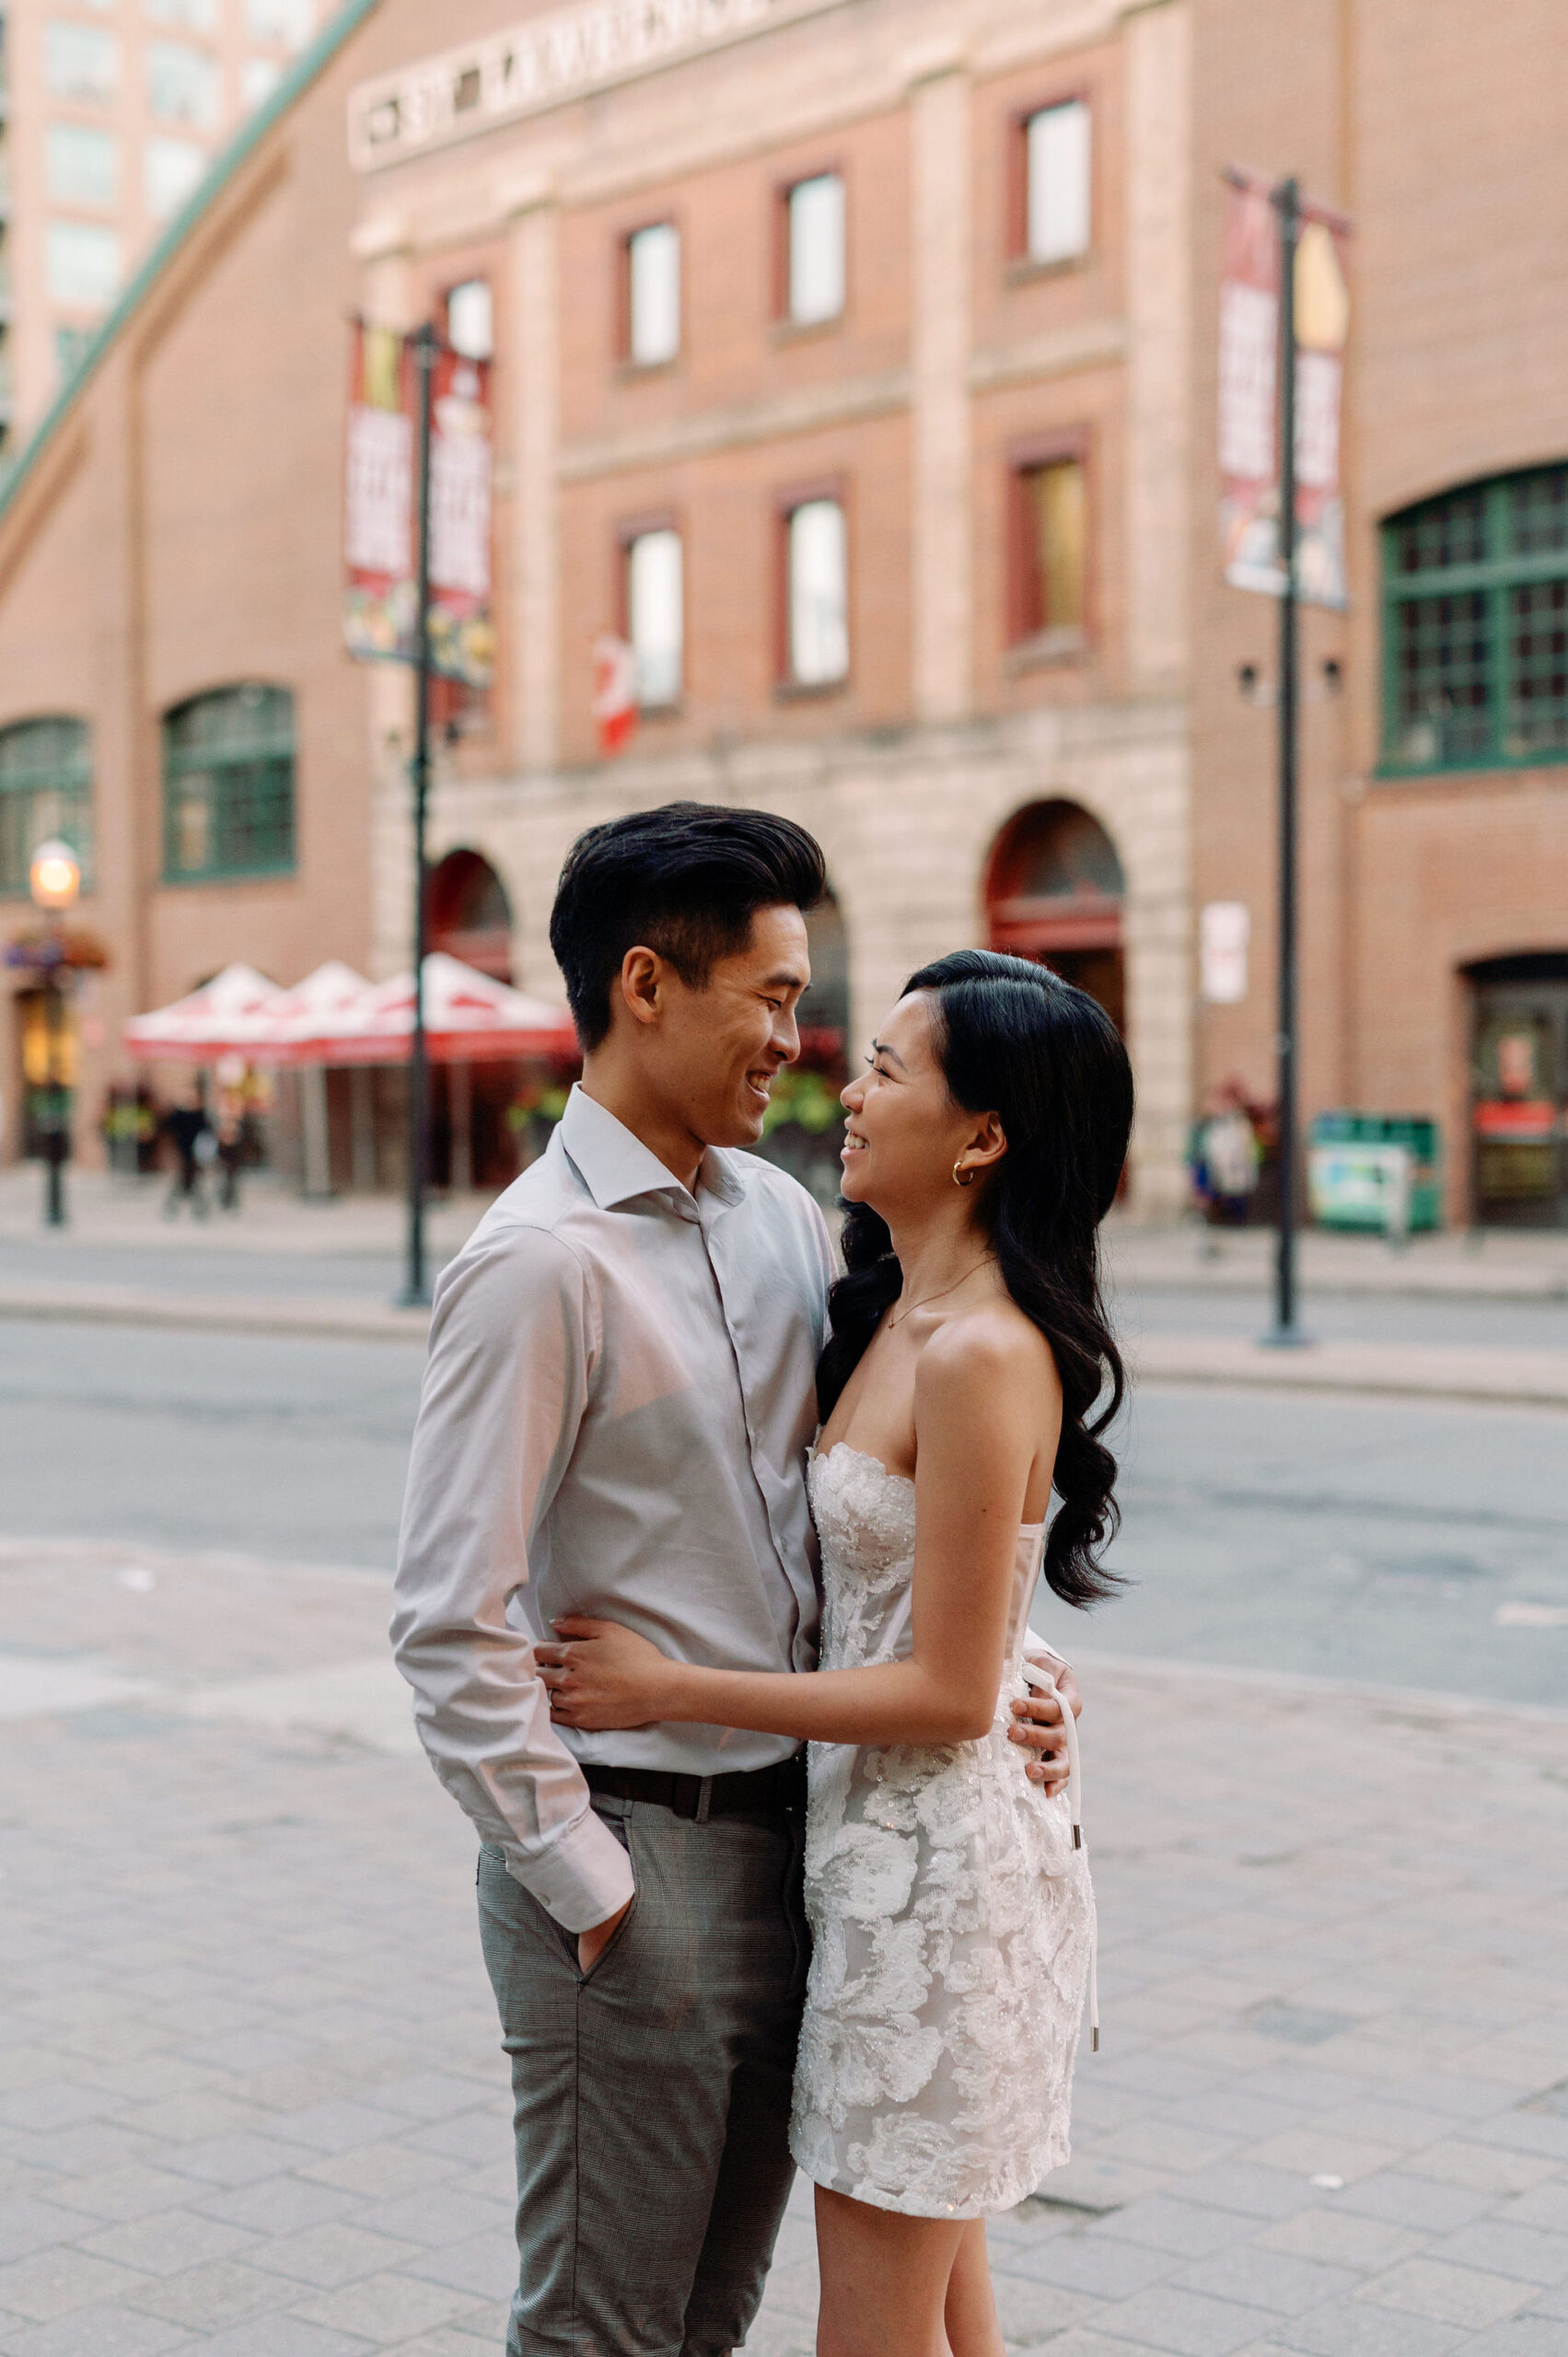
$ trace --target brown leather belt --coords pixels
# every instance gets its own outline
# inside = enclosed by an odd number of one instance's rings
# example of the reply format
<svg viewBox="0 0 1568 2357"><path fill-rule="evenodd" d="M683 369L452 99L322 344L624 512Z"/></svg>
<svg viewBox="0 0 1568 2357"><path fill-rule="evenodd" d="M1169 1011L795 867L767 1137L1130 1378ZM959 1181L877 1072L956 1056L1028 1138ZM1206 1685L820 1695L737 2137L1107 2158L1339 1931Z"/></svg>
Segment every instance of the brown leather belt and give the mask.
<svg viewBox="0 0 1568 2357"><path fill-rule="evenodd" d="M584 1764L583 1772L591 1791L615 1797L651 1802L669 1809L679 1817L701 1823L719 1815L776 1815L805 1808L807 1794L806 1755L803 1749L783 1762L754 1771L729 1771L704 1778L691 1774L598 1764Z"/></svg>

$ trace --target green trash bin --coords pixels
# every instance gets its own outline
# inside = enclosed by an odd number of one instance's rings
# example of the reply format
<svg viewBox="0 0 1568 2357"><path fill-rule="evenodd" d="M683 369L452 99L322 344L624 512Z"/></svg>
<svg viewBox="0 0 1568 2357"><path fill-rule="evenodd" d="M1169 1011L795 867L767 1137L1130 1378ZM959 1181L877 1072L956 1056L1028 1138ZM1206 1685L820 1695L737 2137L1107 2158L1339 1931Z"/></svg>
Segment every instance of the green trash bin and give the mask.
<svg viewBox="0 0 1568 2357"><path fill-rule="evenodd" d="M1384 1115L1345 1110L1321 1113L1312 1121L1308 1155L1308 1200L1313 1223L1325 1229L1394 1234L1437 1230L1441 1223L1440 1149L1437 1121L1427 1117Z"/></svg>

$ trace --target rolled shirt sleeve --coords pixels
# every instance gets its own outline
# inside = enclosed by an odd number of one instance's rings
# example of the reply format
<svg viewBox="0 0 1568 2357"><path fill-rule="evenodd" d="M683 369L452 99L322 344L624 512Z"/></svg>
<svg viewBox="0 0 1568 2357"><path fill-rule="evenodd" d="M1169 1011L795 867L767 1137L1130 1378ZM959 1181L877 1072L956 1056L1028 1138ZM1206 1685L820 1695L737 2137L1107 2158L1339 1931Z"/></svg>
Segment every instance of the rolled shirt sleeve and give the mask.
<svg viewBox="0 0 1568 2357"><path fill-rule="evenodd" d="M488 1842L502 1848L510 1872L568 1932L582 1932L618 1911L633 1896L633 1875L621 1844L593 1812L582 1771L553 1728L528 1634L507 1620L508 1603L530 1579L530 1556L569 1460L589 1399L598 1352L598 1306L589 1275L572 1248L543 1228L508 1222L477 1237L439 1281L402 1518L391 1635L397 1666L414 1690L416 1725L437 1776Z"/></svg>

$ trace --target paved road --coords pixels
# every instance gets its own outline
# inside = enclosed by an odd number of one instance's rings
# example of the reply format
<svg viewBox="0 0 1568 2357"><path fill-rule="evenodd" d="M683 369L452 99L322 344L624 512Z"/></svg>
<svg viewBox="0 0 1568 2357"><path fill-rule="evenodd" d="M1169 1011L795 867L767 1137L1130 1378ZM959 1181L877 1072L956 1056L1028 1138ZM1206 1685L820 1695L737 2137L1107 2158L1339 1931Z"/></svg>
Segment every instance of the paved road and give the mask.
<svg viewBox="0 0 1568 2357"><path fill-rule="evenodd" d="M386 1658L380 1579L98 1546L0 1542L0 2357L498 2357L514 2266L508 2091L473 1921L472 1834L415 1752L405 1693ZM1087 1821L1101 1914L1102 2051L1078 2062L1072 2162L990 2230L1007 2344L1042 2357L1555 2357L1568 2348L1568 2094L1562 2085L1568 1821L1563 1722L1124 1665L1097 1673ZM808 2202L798 2186L748 2357L810 2357L815 2289Z"/></svg>
<svg viewBox="0 0 1568 2357"><path fill-rule="evenodd" d="M417 1402L422 1354L407 1345L293 1341L263 1338L16 1322L0 1323L0 1530L17 1535L119 1538L179 1549L217 1549L300 1562L389 1567L394 1548L408 1443Z"/></svg>
<svg viewBox="0 0 1568 2357"><path fill-rule="evenodd" d="M1112 1559L1131 1585L1086 1623L1059 1609L1041 1616L1062 1643L1085 1650L1315 1674L1568 1707L1568 1630L1539 1616L1568 1609L1568 1419L1548 1412L1149 1387L1141 1394L1125 1433L1124 1529ZM0 1529L17 1535L122 1538L180 1550L219 1549L278 1560L387 1568L391 1561L421 1358L409 1345L320 1342L0 1322Z"/></svg>

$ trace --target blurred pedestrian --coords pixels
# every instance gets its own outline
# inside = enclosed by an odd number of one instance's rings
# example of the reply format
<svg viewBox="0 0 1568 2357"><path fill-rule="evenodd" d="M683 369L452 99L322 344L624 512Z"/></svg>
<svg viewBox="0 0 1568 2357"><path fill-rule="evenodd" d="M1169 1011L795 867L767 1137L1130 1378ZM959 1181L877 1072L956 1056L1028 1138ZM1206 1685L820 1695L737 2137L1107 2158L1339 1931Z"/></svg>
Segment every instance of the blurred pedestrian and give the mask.
<svg viewBox="0 0 1568 2357"><path fill-rule="evenodd" d="M203 1174L215 1157L217 1144L208 1121L200 1084L192 1083L183 1100L164 1117L163 1132L174 1149L177 1167L164 1205L164 1217L176 1218L181 1202L189 1202L194 1217L204 1220L209 1213Z"/></svg>
<svg viewBox="0 0 1568 2357"><path fill-rule="evenodd" d="M1216 1225L1247 1225L1259 1180L1260 1155L1256 1130L1239 1089L1231 1083L1212 1094L1205 1117L1198 1127L1192 1156L1195 1190L1209 1219Z"/></svg>
<svg viewBox="0 0 1568 2357"><path fill-rule="evenodd" d="M218 1199L220 1210L237 1213L240 1208L239 1175L244 1156L245 1143L242 1120L231 1112L220 1116L215 1137L216 1158L220 1172Z"/></svg>

